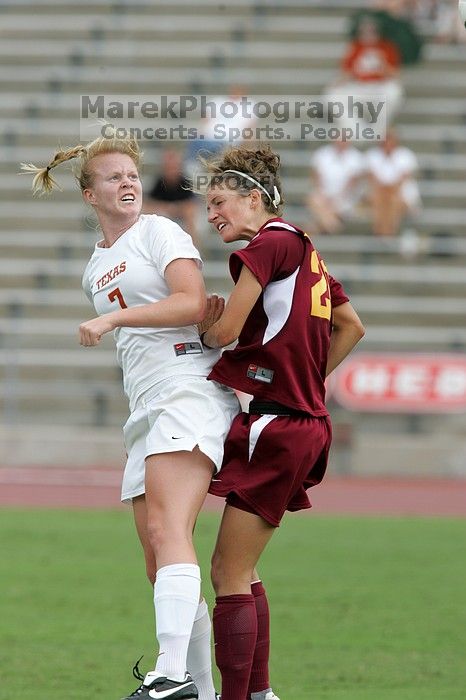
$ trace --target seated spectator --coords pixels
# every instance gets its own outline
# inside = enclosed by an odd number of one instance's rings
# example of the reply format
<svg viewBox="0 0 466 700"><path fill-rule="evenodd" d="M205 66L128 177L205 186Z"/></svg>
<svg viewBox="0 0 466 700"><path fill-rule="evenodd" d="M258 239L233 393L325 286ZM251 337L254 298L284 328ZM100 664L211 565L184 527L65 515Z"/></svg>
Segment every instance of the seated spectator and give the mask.
<svg viewBox="0 0 466 700"><path fill-rule="evenodd" d="M318 233L332 234L340 231L346 218L350 216L358 199L360 182L364 169L364 156L352 145L346 141L337 141L316 149L311 158L311 190L307 203L314 217Z"/></svg>
<svg viewBox="0 0 466 700"><path fill-rule="evenodd" d="M402 101L403 91L400 81L400 73L401 57L397 46L380 35L376 21L368 16L364 16L358 24L356 36L349 45L343 59L341 66L341 75L327 92L334 95L356 96L363 96L367 99L383 95L385 96L387 106L386 113L388 122L398 111Z"/></svg>
<svg viewBox="0 0 466 700"><path fill-rule="evenodd" d="M393 236L399 233L402 218L408 214L414 214L420 209L420 195L415 176L418 166L417 159L414 153L409 149L399 145L397 136L391 129L387 134L385 142L380 146L369 149L366 155L366 165L370 179L370 198L372 209L372 220L374 234L382 236Z"/></svg>
<svg viewBox="0 0 466 700"><path fill-rule="evenodd" d="M443 0L443 2L439 2L436 11L435 21L436 39L442 43L464 43L466 40L466 33L465 26L460 16L457 0Z"/></svg>
<svg viewBox="0 0 466 700"><path fill-rule="evenodd" d="M183 155L180 151L170 147L162 153L161 171L147 197L144 202L143 213L155 213L169 218L176 221L193 239L194 244L199 247L199 240L196 222L198 209L196 200L196 196L190 187L190 183L183 171Z"/></svg>

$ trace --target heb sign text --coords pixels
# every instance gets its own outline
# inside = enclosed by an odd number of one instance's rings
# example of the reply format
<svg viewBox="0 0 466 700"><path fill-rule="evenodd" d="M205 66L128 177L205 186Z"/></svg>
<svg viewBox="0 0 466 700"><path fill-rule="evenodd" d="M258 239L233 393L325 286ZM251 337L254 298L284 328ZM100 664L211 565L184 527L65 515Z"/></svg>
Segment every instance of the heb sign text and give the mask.
<svg viewBox="0 0 466 700"><path fill-rule="evenodd" d="M422 354L361 354L347 360L337 371L332 387L332 393L340 404L352 410L390 412L433 413L466 411L466 356L451 354L428 355Z"/></svg>

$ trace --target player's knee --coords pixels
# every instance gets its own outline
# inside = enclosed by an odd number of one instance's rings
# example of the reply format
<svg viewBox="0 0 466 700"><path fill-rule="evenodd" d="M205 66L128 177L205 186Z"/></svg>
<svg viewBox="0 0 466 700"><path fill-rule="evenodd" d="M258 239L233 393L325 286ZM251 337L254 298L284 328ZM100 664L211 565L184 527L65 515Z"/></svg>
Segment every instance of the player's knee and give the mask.
<svg viewBox="0 0 466 700"><path fill-rule="evenodd" d="M228 557L225 557L220 551L214 551L211 562L211 579L214 590L217 595L221 595L225 587L228 583L232 583L232 578L233 580L239 571L230 565Z"/></svg>
<svg viewBox="0 0 466 700"><path fill-rule="evenodd" d="M227 595L250 585L252 571L247 567L241 566L241 562L231 560L227 557L223 557L220 553L215 552L212 558L211 565L211 580L216 595Z"/></svg>
<svg viewBox="0 0 466 700"><path fill-rule="evenodd" d="M179 522L174 522L169 519L158 518L148 519L147 528L147 533L149 542L156 559L163 549L166 553L167 549L173 551L179 546L183 546L192 541L192 529Z"/></svg>
<svg viewBox="0 0 466 700"><path fill-rule="evenodd" d="M147 534L152 550L156 556L158 551L169 541L170 537L169 528L166 527L160 519L149 519L147 525Z"/></svg>

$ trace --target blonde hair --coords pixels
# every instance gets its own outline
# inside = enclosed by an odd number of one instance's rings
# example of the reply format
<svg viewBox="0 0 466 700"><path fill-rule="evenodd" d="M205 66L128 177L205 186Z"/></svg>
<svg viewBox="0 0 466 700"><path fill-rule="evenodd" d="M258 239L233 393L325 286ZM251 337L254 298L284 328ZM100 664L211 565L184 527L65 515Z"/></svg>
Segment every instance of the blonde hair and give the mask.
<svg viewBox="0 0 466 700"><path fill-rule="evenodd" d="M260 185L262 202L266 211L277 215L281 213L284 200L279 172L280 164L280 156L272 151L269 145L254 146L242 145L229 147L224 151L209 158L198 158L201 164L207 173L209 180L208 188L223 182L231 189L237 189L246 196L256 186L253 181ZM279 205L274 205L274 187L280 195L280 201Z"/></svg>
<svg viewBox="0 0 466 700"><path fill-rule="evenodd" d="M107 127L106 132L112 134L108 137L100 136L84 146L80 144L65 150L58 150L47 166L40 168L31 163L21 163L21 169L25 174L30 173L35 175L32 184L33 194L39 196L50 194L54 188L61 189L50 173L52 169L72 159L79 159L74 168L74 174L82 192L91 186L93 174L89 164L92 159L98 155L112 153L121 153L129 156L138 169L142 158L142 153L136 140L130 135L124 138L116 138L115 130Z"/></svg>

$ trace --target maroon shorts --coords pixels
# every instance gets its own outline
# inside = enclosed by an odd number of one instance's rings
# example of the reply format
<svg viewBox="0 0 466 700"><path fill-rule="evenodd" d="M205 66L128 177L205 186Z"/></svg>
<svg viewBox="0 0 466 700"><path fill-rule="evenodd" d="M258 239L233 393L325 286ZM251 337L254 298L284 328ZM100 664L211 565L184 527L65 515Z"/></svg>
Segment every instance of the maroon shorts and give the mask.
<svg viewBox="0 0 466 700"><path fill-rule="evenodd" d="M209 492L215 495L226 497L227 503L238 508L257 514L274 526L279 526L285 510L294 511L312 507L305 490L321 481L325 473L331 440L331 425L329 417L252 415L242 412L234 420L226 441L222 469L212 480Z"/></svg>

